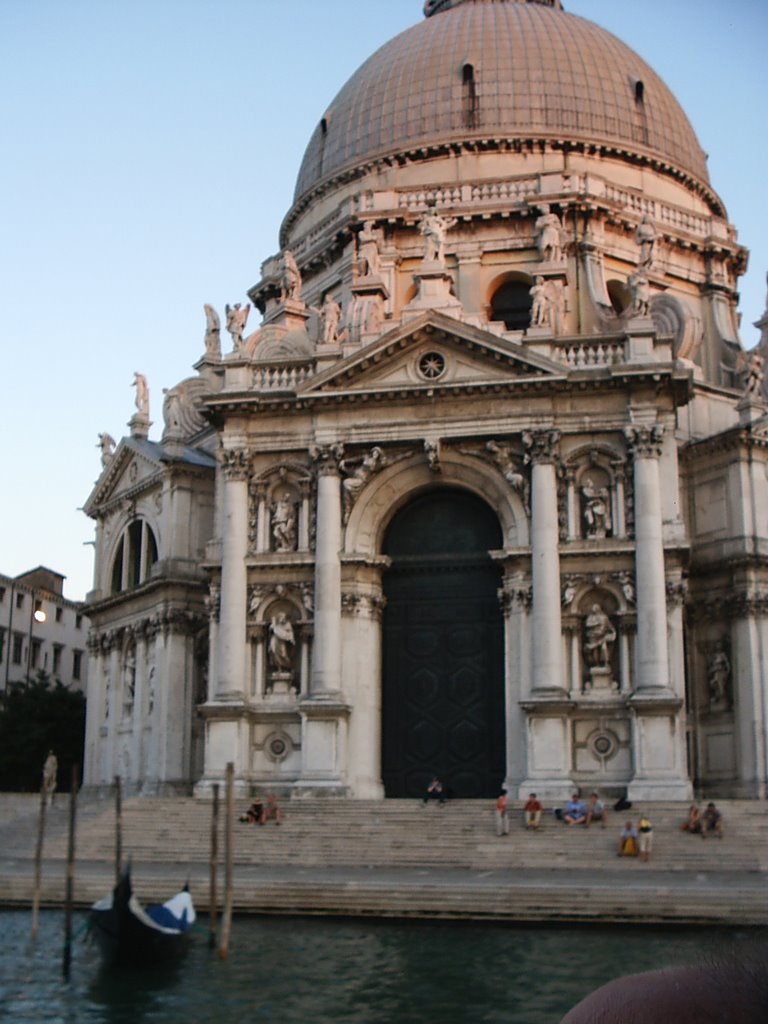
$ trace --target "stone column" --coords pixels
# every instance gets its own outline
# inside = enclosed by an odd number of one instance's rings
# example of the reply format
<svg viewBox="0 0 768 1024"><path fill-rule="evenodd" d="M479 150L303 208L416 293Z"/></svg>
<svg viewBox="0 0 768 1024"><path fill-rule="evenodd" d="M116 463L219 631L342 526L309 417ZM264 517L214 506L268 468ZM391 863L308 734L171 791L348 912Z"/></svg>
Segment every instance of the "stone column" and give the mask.
<svg viewBox="0 0 768 1024"><path fill-rule="evenodd" d="M218 700L239 699L243 697L245 673L247 576L246 561L248 548L248 452L242 448L222 451L221 463L224 480L223 494L222 557L220 608L219 645L215 693Z"/></svg>
<svg viewBox="0 0 768 1024"><path fill-rule="evenodd" d="M341 644L341 568L340 559L341 537L341 492L340 475L337 460L331 451L325 449L318 458L317 520L316 527L314 630L314 644L310 696L340 692Z"/></svg>
<svg viewBox="0 0 768 1024"><path fill-rule="evenodd" d="M516 793L527 773L525 737L526 733L526 716L521 704L530 694L530 652L531 648L530 631L532 592L530 578L524 570L511 567L505 572L504 584L499 593L505 624L505 701L506 723L506 774L505 783L511 794Z"/></svg>
<svg viewBox="0 0 768 1024"><path fill-rule="evenodd" d="M524 434L524 440L532 466L531 493L531 549L533 592L532 625L532 697L548 694L564 695L561 613L558 510L556 472L556 448L559 437L559 431L548 430Z"/></svg>
<svg viewBox="0 0 768 1024"><path fill-rule="evenodd" d="M663 426L657 424L651 427L630 426L625 429L625 436L634 456L637 630L635 691L669 691L666 603L666 586L658 460L662 449Z"/></svg>
<svg viewBox="0 0 768 1024"><path fill-rule="evenodd" d="M634 457L636 591L637 626L634 693L630 699L633 715L633 753L635 772L627 793L632 800L689 800L693 790L688 775L681 697L670 688L665 565L658 457L662 448L663 426L656 424L652 426L630 426L625 428L625 436Z"/></svg>

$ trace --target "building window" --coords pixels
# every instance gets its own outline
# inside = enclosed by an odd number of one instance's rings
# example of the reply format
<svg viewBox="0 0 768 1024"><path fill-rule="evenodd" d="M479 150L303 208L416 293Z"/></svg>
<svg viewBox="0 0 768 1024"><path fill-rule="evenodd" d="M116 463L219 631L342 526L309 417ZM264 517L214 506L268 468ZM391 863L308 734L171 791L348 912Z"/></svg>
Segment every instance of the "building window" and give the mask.
<svg viewBox="0 0 768 1024"><path fill-rule="evenodd" d="M61 671L61 662L63 647L57 644L53 648L53 662L52 671L55 676Z"/></svg>
<svg viewBox="0 0 768 1024"><path fill-rule="evenodd" d="M4 660L5 648L5 629L0 628L0 663Z"/></svg>
<svg viewBox="0 0 768 1024"><path fill-rule="evenodd" d="M12 644L12 663L15 665L21 665L23 648L24 635L20 633L14 633Z"/></svg>
<svg viewBox="0 0 768 1024"><path fill-rule="evenodd" d="M112 566L111 579L111 593L115 593L138 586L149 578L152 567L158 558L157 544L152 529L146 521L138 519L128 525L120 538Z"/></svg>
<svg viewBox="0 0 768 1024"><path fill-rule="evenodd" d="M24 595L20 593L16 593L16 608L19 610L23 608L24 602Z"/></svg>
<svg viewBox="0 0 768 1024"><path fill-rule="evenodd" d="M4 586L0 586L0 603L4 602L5 595L6 589Z"/></svg>
<svg viewBox="0 0 768 1024"><path fill-rule="evenodd" d="M81 680L82 672L82 659L83 651L75 649L73 652L73 657L72 678L75 680Z"/></svg>
<svg viewBox="0 0 768 1024"><path fill-rule="evenodd" d="M61 623L63 618L63 610L61 607L57 607L55 611L55 620L57 623Z"/></svg>
<svg viewBox="0 0 768 1024"><path fill-rule="evenodd" d="M82 627L82 614L76 614L75 621L75 625L76 629L81 629Z"/></svg>
<svg viewBox="0 0 768 1024"><path fill-rule="evenodd" d="M30 660L30 664L31 668L37 670L40 666L40 656L42 648L42 640L36 638L31 639Z"/></svg>

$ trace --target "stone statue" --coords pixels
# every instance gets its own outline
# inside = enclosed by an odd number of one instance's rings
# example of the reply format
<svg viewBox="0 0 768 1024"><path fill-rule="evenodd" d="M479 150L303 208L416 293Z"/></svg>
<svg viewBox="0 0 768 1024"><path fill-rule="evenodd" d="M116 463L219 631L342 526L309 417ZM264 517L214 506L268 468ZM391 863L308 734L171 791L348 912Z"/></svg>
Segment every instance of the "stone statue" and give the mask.
<svg viewBox="0 0 768 1024"><path fill-rule="evenodd" d="M638 262L638 267L648 270L652 265L657 234L655 227L647 214L645 214L637 228L635 236L635 242L639 246L640 250Z"/></svg>
<svg viewBox="0 0 768 1024"><path fill-rule="evenodd" d="M587 662L592 667L606 668L610 665L611 647L616 639L616 633L608 617L598 603L594 603L585 620L585 635L584 650Z"/></svg>
<svg viewBox="0 0 768 1024"><path fill-rule="evenodd" d="M591 538L605 538L611 527L610 500L609 491L603 487L596 487L591 478L587 477L582 487L583 513L586 526L586 537Z"/></svg>
<svg viewBox="0 0 768 1024"><path fill-rule="evenodd" d="M560 262L562 258L562 225L557 215L551 212L549 204L542 204L539 208L539 217L535 220L534 228L536 235L536 242L539 258L542 262L555 263Z"/></svg>
<svg viewBox="0 0 768 1024"><path fill-rule="evenodd" d="M550 320L550 314L549 303L546 294L546 288L544 280L542 276L536 276L534 283L529 292L532 301L531 312L531 324L534 326L541 326L549 324Z"/></svg>
<svg viewBox="0 0 768 1024"><path fill-rule="evenodd" d="M429 206L419 222L419 230L425 241L425 253L424 260L428 263L437 263L444 267L445 261L444 248L446 232L457 223L457 219L452 217L445 217L438 213L434 206Z"/></svg>
<svg viewBox="0 0 768 1024"><path fill-rule="evenodd" d="M630 300L629 309L632 316L645 317L649 316L650 304L650 287L647 276L642 268L638 268L638 270L629 277L627 283L630 295Z"/></svg>
<svg viewBox="0 0 768 1024"><path fill-rule="evenodd" d="M380 272L380 264L379 245L381 237L381 232L366 223L358 235L358 272L362 277L378 276Z"/></svg>
<svg viewBox="0 0 768 1024"><path fill-rule="evenodd" d="M163 412L165 427L165 432L177 435L181 433L181 396L178 388L162 389L166 397L163 404Z"/></svg>
<svg viewBox="0 0 768 1024"><path fill-rule="evenodd" d="M301 297L302 279L298 266L292 253L289 249L283 253L282 262L281 302L290 301L301 302Z"/></svg>
<svg viewBox="0 0 768 1024"><path fill-rule="evenodd" d="M270 666L277 672L290 672L293 668L293 663L295 640L293 625L288 619L285 612L280 612L271 618L269 629L268 656Z"/></svg>
<svg viewBox="0 0 768 1024"><path fill-rule="evenodd" d="M204 304L204 309L206 317L206 329L204 341L205 345L205 354L213 356L220 356L221 352L220 343L220 322L218 314L214 308L208 304Z"/></svg>
<svg viewBox="0 0 768 1024"><path fill-rule="evenodd" d="M295 550L296 544L296 513L294 504L290 501L290 497L287 493L279 497L271 506L272 518L271 524L275 550L282 552Z"/></svg>
<svg viewBox="0 0 768 1024"><path fill-rule="evenodd" d="M348 517L352 505L365 485L373 474L387 465L387 460L382 448L375 446L364 455L362 460L356 468L343 481L345 517ZM346 460L342 460L340 467L344 472L347 468Z"/></svg>
<svg viewBox="0 0 768 1024"><path fill-rule="evenodd" d="M573 580L567 579L563 586L561 594L561 603L563 608L568 608L572 603L576 594L576 587Z"/></svg>
<svg viewBox="0 0 768 1024"><path fill-rule="evenodd" d="M231 336L233 345L233 351L241 352L243 345L243 336L250 310L250 304L246 304L243 308L240 303L237 303L231 308L228 303L225 307L226 317L226 328Z"/></svg>
<svg viewBox="0 0 768 1024"><path fill-rule="evenodd" d="M433 441L426 438L423 443L424 450L429 469L433 472L440 472L440 446L439 441Z"/></svg>
<svg viewBox="0 0 768 1024"><path fill-rule="evenodd" d="M502 445L494 440L489 440L486 444L486 449L490 454L508 484L522 497L525 510L529 515L529 507L530 489L528 480L521 467L516 462L508 445Z"/></svg>
<svg viewBox="0 0 768 1024"><path fill-rule="evenodd" d="M127 650L125 657L123 678L124 680L124 705L127 713L133 706L135 696L136 674L136 662L135 655L132 650Z"/></svg>
<svg viewBox="0 0 768 1024"><path fill-rule="evenodd" d="M106 432L98 434L99 442L97 446L101 449L101 464L103 468L107 466L113 457L116 443L109 433Z"/></svg>
<svg viewBox="0 0 768 1024"><path fill-rule="evenodd" d="M744 391L745 395L761 397L764 378L764 359L758 351L754 350L746 354L747 364L745 378L745 386Z"/></svg>
<svg viewBox="0 0 768 1024"><path fill-rule="evenodd" d="M138 372L134 372L134 380L132 384L136 389L135 403L138 415L144 419L149 419L149 390L146 378L144 375Z"/></svg>
<svg viewBox="0 0 768 1024"><path fill-rule="evenodd" d="M708 687L711 707L724 708L728 706L728 691L731 667L721 639L715 645L709 659L707 672Z"/></svg>
<svg viewBox="0 0 768 1024"><path fill-rule="evenodd" d="M320 340L323 345L334 345L339 339L339 330L342 313L342 308L329 292L324 297L321 309L313 308L320 315Z"/></svg>
<svg viewBox="0 0 768 1024"><path fill-rule="evenodd" d="M57 784L58 762L53 750L49 750L42 769L42 780L45 787L46 797L48 806L52 806Z"/></svg>

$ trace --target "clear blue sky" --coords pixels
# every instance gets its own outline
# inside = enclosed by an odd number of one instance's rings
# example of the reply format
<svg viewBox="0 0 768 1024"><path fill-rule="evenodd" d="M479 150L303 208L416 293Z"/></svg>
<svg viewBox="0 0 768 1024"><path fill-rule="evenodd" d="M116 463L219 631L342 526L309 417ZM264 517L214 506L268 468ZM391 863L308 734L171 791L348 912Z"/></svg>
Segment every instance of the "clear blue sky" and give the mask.
<svg viewBox="0 0 768 1024"><path fill-rule="evenodd" d="M80 511L99 472L98 432L121 436L134 409L131 385L135 369L148 376L154 437L162 432L162 390L187 376L203 349L205 301L219 308L244 299L265 258L277 250L279 224L288 207L303 150L317 120L342 84L374 49L421 18L422 0L0 0L0 211L4 437L3 499L0 514L0 572L13 575L42 563L67 575L64 594L78 600L91 588L93 524ZM768 4L761 0L565 0L564 7L613 31L651 64L676 94L710 157L710 176L752 257L742 284L743 342L750 349L759 338L752 324L764 311L768 261L768 70Z"/></svg>

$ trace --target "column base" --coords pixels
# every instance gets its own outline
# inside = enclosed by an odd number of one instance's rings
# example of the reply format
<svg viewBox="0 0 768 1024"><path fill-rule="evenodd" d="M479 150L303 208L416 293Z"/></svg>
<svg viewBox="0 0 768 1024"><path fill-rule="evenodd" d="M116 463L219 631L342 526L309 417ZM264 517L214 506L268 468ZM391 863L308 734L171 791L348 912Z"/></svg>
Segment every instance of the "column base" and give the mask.
<svg viewBox="0 0 768 1024"><path fill-rule="evenodd" d="M660 801L691 801L693 797L693 788L690 780L678 779L635 779L627 786L627 797L634 804L645 801L651 802Z"/></svg>

